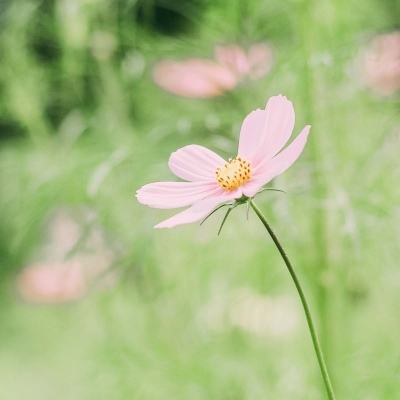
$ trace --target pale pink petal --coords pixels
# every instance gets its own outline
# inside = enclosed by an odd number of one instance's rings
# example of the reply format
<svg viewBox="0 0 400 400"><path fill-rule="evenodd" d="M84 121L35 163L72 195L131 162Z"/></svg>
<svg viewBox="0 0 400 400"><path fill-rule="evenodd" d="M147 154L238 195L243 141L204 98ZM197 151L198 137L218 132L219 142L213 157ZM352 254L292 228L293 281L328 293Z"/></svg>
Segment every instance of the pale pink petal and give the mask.
<svg viewBox="0 0 400 400"><path fill-rule="evenodd" d="M252 198L250 197L254 197L257 192L261 189L263 185L262 180L258 179L260 180L252 180L247 183L242 187L243 193L246 196Z"/></svg>
<svg viewBox="0 0 400 400"><path fill-rule="evenodd" d="M171 154L168 165L172 172L177 176L185 180L192 181L215 181L215 172L218 167L225 164L225 160L214 152L200 145L189 145L179 149Z"/></svg>
<svg viewBox="0 0 400 400"><path fill-rule="evenodd" d="M273 156L279 152L289 139L293 130L295 121L295 115L293 105L285 96L280 95L271 97L268 101L265 110L265 122L264 131L261 138L260 147L258 154L258 161L262 161Z"/></svg>
<svg viewBox="0 0 400 400"><path fill-rule="evenodd" d="M172 228L178 225L186 224L195 222L200 220L207 216L215 207L222 203L227 202L236 198L240 198L242 194L240 189L230 192L223 192L222 188L218 194L218 195L200 201L194 204L189 208L173 216L168 219L163 221L155 226L155 228Z"/></svg>
<svg viewBox="0 0 400 400"><path fill-rule="evenodd" d="M68 261L61 263L45 263L32 265L24 269L19 276L17 282L17 288L20 295L26 301L34 303L58 303L75 300L81 297L85 294L87 287L82 269L82 265L76 261Z"/></svg>
<svg viewBox="0 0 400 400"><path fill-rule="evenodd" d="M241 128L238 154L250 162L255 166L266 159L271 158L283 147L290 138L294 126L295 118L295 114L292 104L285 96L279 95L270 98L267 103L265 111L257 110L247 116Z"/></svg>
<svg viewBox="0 0 400 400"><path fill-rule="evenodd" d="M238 77L242 77L249 74L251 66L250 65L247 54L245 52L242 48L236 45L229 46L217 46L215 50L215 57L218 62L228 68L238 76Z"/></svg>
<svg viewBox="0 0 400 400"><path fill-rule="evenodd" d="M272 52L269 46L263 43L259 43L251 46L248 52L241 47L236 45L224 46L217 46L215 50L215 59L221 64L231 69L235 74L237 76L242 79L247 76L253 79L258 79L265 75L270 70L272 63Z"/></svg>
<svg viewBox="0 0 400 400"><path fill-rule="evenodd" d="M183 61L162 61L156 65L153 71L153 78L156 83L165 90L177 95L194 98L205 98L217 96L222 94L226 91L231 90L237 85L237 79L231 70L213 61L198 59L191 59Z"/></svg>
<svg viewBox="0 0 400 400"><path fill-rule="evenodd" d="M144 186L137 191L136 196L139 202L150 207L163 209L184 207L190 205L215 193L220 189L216 181L214 182L161 182L151 183Z"/></svg>
<svg viewBox="0 0 400 400"><path fill-rule="evenodd" d="M246 116L241 126L239 143L238 154L243 158L249 161L255 160L255 156L259 149L259 145L261 140L261 135L264 129L265 125L265 110L257 109Z"/></svg>
<svg viewBox="0 0 400 400"><path fill-rule="evenodd" d="M260 164L259 167L254 170L254 175L251 181L247 184L243 186L243 193L249 197L253 197L260 188L277 176L285 171L298 159L302 152L307 141L310 129L310 125L307 125L290 145L273 158L263 164Z"/></svg>
<svg viewBox="0 0 400 400"><path fill-rule="evenodd" d="M400 31L393 32L376 36L364 53L362 59L363 63L361 72L365 81L365 83L381 95L390 95L400 88Z"/></svg>
<svg viewBox="0 0 400 400"><path fill-rule="evenodd" d="M250 77L254 79L258 79L262 77L268 73L271 68L272 64L273 57L272 56L272 52L271 48L267 45L263 43L253 44L249 50L248 54L248 58L250 66Z"/></svg>

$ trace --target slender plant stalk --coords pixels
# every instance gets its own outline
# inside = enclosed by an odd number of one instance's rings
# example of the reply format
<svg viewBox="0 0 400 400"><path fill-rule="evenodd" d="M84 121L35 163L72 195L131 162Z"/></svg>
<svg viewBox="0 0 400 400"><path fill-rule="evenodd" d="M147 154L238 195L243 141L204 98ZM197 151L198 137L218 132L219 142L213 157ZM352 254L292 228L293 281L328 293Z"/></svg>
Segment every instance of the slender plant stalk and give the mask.
<svg viewBox="0 0 400 400"><path fill-rule="evenodd" d="M301 69L299 73L303 77L300 81L300 90L303 95L301 101L304 106L304 116L306 121L312 121L313 131L324 131L318 111L318 94L322 87L326 91L325 83L326 79L323 70L314 66L309 60L316 54L321 53L326 46L326 41L330 38L323 36L327 30L326 23L316 18L315 9L323 7L318 0L303 0L298 3L298 9L299 15L297 28L301 43L302 57ZM314 247L315 260L314 265L318 265L318 270L313 272L313 289L318 300L316 309L321 337L321 345L324 351L326 362L330 364L332 357L331 352L333 337L330 326L331 305L333 296L333 288L326 283L326 277L329 273L331 265L328 249L329 223L328 209L320 204L313 209L311 216L311 224L315 242ZM314 199L319 202L328 197L328 181L325 173L326 153L324 149L324 135L314 135L309 142L310 161L312 166L313 192ZM332 376L333 381L336 376Z"/></svg>
<svg viewBox="0 0 400 400"><path fill-rule="evenodd" d="M287 255L274 232L268 223L265 217L256 205L253 200L249 200L251 206L267 230L275 244L286 265L289 272L293 280L299 295L304 310L312 341L318 361L321 372L328 396L329 400L335 400L335 396L322 351L311 315L309 306L299 280Z"/></svg>

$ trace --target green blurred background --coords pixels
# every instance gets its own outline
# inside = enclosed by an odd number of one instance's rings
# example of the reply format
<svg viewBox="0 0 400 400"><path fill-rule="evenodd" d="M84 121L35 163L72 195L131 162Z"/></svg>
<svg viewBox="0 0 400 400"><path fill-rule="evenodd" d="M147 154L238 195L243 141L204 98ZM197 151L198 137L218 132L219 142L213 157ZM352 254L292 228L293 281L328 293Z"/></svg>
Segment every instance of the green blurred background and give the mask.
<svg viewBox="0 0 400 400"><path fill-rule="evenodd" d="M281 93L293 100L296 111L296 133L306 123L312 124L312 135L304 153L295 166L272 184L287 193L264 192L257 200L286 247L309 296L339 399L382 400L400 398L400 296L399 239L400 230L399 95L379 96L362 83L356 68L359 53L373 35L398 29L400 5L396 0L323 0L319 1L239 0L84 0L0 1L0 399L152 399L196 400L323 399L324 395L318 368L295 289L274 246L253 214L247 222L244 208L236 208L220 237L216 235L221 216L220 212L205 224L158 231L151 227L174 212L147 209L136 202L134 191L147 182L173 178L167 167L168 155L178 147L192 143L205 145L227 157L234 155L241 121L249 111L264 105L267 97ZM40 249L53 244L47 233L49 221L60 209L92 216L74 218L82 231L101 230L106 238L99 247L112 253L109 271L114 280L106 289L96 283L82 299L58 305L30 304L19 296L15 279L28 264L42 262ZM270 73L260 80L248 82L221 97L205 100L179 98L163 91L152 81L152 65L163 58L211 57L215 44L238 43L246 46L256 42L268 42L274 50L274 63Z"/></svg>

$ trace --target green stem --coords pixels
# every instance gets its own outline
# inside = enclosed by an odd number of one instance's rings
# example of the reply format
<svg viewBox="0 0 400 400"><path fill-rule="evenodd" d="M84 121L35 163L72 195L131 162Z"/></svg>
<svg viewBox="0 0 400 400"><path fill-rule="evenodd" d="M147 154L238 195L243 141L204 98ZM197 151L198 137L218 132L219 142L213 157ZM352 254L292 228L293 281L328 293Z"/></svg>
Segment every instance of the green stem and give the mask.
<svg viewBox="0 0 400 400"><path fill-rule="evenodd" d="M313 321L311 315L309 306L302 288L292 265L286 253L266 219L260 210L252 200L249 200L251 206L267 230L275 244L286 265L289 272L293 280L301 300L304 311L315 351L328 396L329 400L335 400L335 397L330 379L324 358Z"/></svg>
<svg viewBox="0 0 400 400"><path fill-rule="evenodd" d="M326 71L313 65L309 61L313 55L322 51L326 46L326 41L330 39L327 30L326 22L316 18L316 9L326 10L330 5L326 3L322 4L316 0L303 0L298 3L298 10L299 15L297 28L300 40L303 58L300 73L302 77L300 81L300 90L303 95L301 101L304 106L305 120L313 122L313 132L323 131L326 118L322 122L319 111L318 94L321 89L326 90ZM314 265L318 266L318 271L311 271L313 278L314 290L317 297L317 312L322 346L328 366L332 358L330 352L332 347L333 335L327 332L332 332L330 325L331 304L333 295L331 286L325 282L331 267L328 251L329 220L328 209L318 204L313 210L311 219L314 238L315 259ZM322 156L325 146L324 135L316 134L311 138L309 151L311 156L312 174L313 183L312 188L314 198L319 203L328 197L328 181L325 175L327 158Z"/></svg>

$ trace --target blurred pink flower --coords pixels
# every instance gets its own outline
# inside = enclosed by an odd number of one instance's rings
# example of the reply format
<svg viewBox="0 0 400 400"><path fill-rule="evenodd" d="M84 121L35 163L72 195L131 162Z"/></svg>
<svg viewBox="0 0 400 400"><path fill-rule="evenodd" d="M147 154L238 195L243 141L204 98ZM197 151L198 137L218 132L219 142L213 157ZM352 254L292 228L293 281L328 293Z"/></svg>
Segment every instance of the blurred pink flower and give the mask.
<svg viewBox="0 0 400 400"><path fill-rule="evenodd" d="M80 263L74 262L59 262L61 263L38 264L31 265L22 271L17 281L17 287L20 294L24 301L35 303L61 303L78 299L84 295L86 291L86 283Z"/></svg>
<svg viewBox="0 0 400 400"><path fill-rule="evenodd" d="M180 96L198 98L206 98L220 95L224 92L232 89L237 85L237 80L232 71L214 61L198 59L191 59L183 61L161 61L154 69L153 77L156 83L165 90Z"/></svg>
<svg viewBox="0 0 400 400"><path fill-rule="evenodd" d="M363 59L363 72L364 78L368 86L372 88L382 95L389 95L400 89L400 32L392 32L392 33L380 35L374 38L369 47L365 52Z"/></svg>
<svg viewBox="0 0 400 400"><path fill-rule="evenodd" d="M272 51L267 45L260 43L251 46L247 52L241 47L236 45L226 46L218 46L215 50L215 57L218 62L233 72L238 79L248 77L252 79L256 79L260 78L269 72L272 64Z"/></svg>
<svg viewBox="0 0 400 400"><path fill-rule="evenodd" d="M284 96L279 95L269 98L265 110L258 109L250 113L243 122L241 129L237 157L226 161L214 152L204 147L197 145L189 145L179 149L170 156L169 167L176 176L190 182L160 182L147 184L137 191L137 198L139 202L150 207L165 209L189 206L189 208L158 224L155 228L171 228L178 225L198 221L207 215L218 205L235 199L239 199L243 196L252 197L267 183L290 167L302 153L308 137L310 126L305 126L301 132L292 142L289 146L282 150L292 134L295 120L295 115L292 103Z"/></svg>
<svg viewBox="0 0 400 400"><path fill-rule="evenodd" d="M41 250L41 261L29 265L23 269L17 278L17 291L24 301L33 303L52 304L62 303L76 300L84 296L96 283L96 287L103 287L115 283L116 275L108 273L113 257L112 251L105 241L103 233L99 228L94 225L94 215L86 210L82 213L75 210L59 209L52 217L48 225L48 239Z"/></svg>
<svg viewBox="0 0 400 400"><path fill-rule="evenodd" d="M158 63L153 70L153 77L155 82L165 90L180 96L195 98L203 98L214 97L222 94L227 91L233 90L241 81L247 77L254 79L260 78L268 72L272 63L272 53L270 48L264 44L255 44L247 51L237 45L225 46L218 46L215 50L215 60L201 59L189 59L181 61L165 60Z"/></svg>

